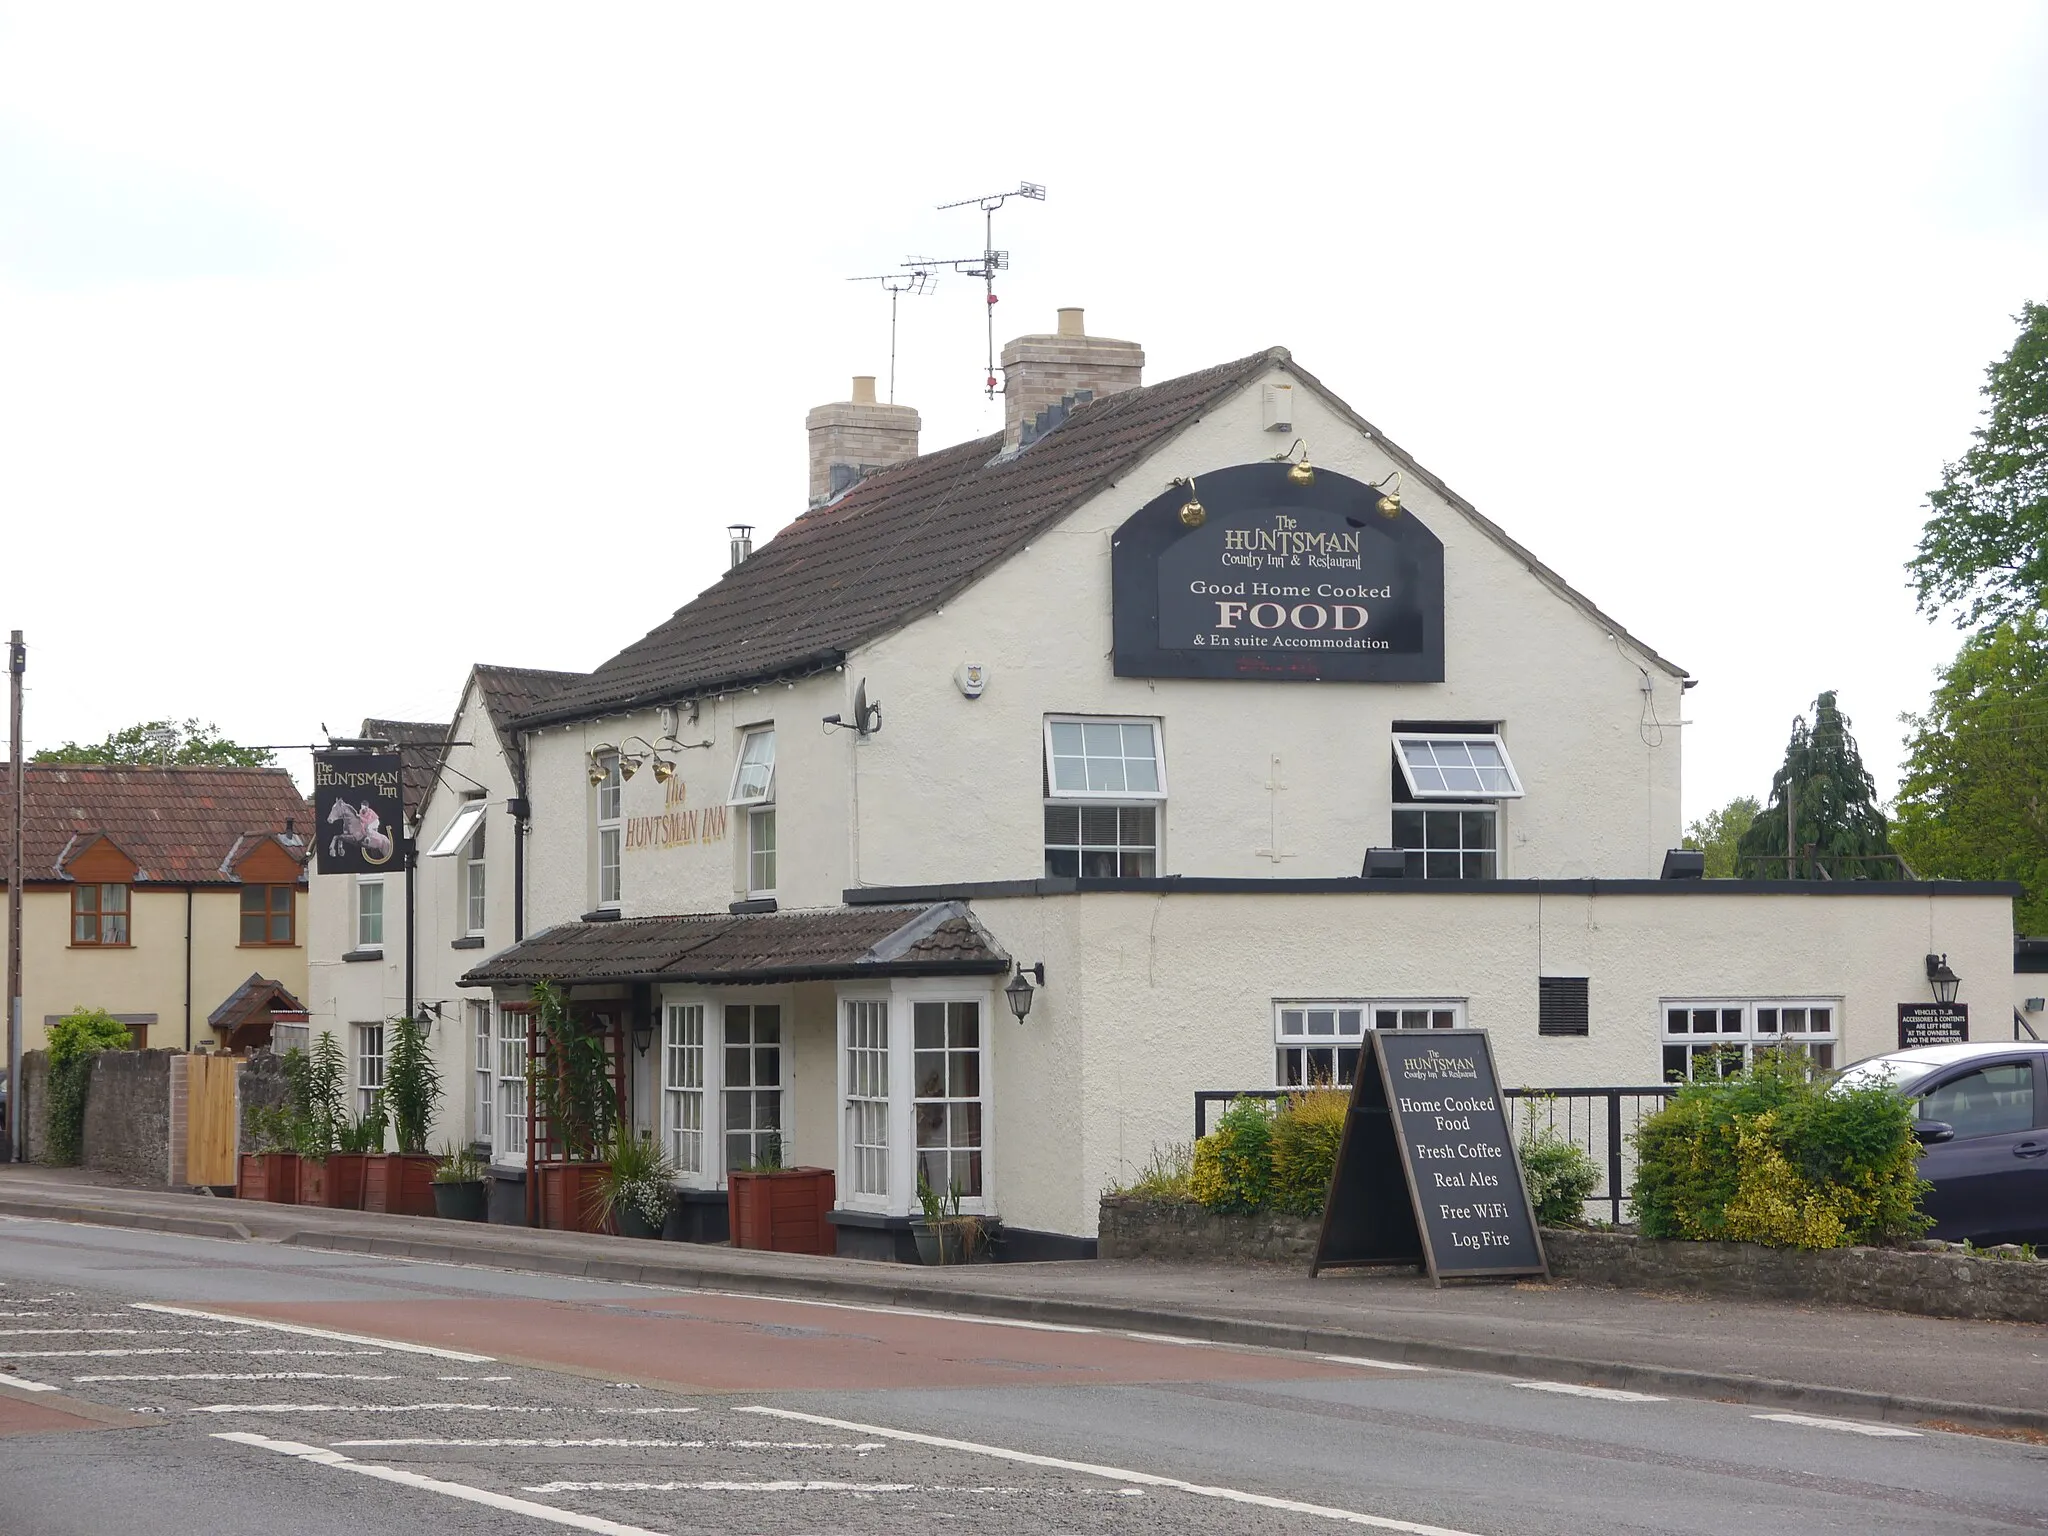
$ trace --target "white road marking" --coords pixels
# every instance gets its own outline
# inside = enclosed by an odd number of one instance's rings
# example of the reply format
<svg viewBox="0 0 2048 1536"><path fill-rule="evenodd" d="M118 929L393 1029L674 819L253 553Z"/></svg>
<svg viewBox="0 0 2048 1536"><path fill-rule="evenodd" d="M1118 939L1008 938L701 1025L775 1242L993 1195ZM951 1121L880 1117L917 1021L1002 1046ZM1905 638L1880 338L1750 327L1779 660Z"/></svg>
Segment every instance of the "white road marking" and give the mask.
<svg viewBox="0 0 2048 1536"><path fill-rule="evenodd" d="M234 1330L57 1327L53 1328L32 1328L0 1329L0 1337L75 1335L186 1337L228 1337L248 1333L248 1329Z"/></svg>
<svg viewBox="0 0 2048 1536"><path fill-rule="evenodd" d="M663 1491L754 1492L848 1492L869 1494L917 1491L917 1485L906 1483L857 1483L821 1480L774 1480L752 1481L711 1480L658 1482L640 1481L598 1482L563 1481L525 1487L524 1491L540 1493L577 1492L642 1492Z"/></svg>
<svg viewBox="0 0 2048 1536"><path fill-rule="evenodd" d="M227 1322L339 1342L365 1345L401 1352L419 1354L471 1364L496 1363L495 1358L487 1355L258 1318L248 1318L156 1303L139 1302L130 1304L137 1309L210 1321Z"/></svg>
<svg viewBox="0 0 2048 1536"><path fill-rule="evenodd" d="M402 1469L360 1462L332 1450L240 1432L226 1432L214 1437L385 1481L430 1492L602 1536L662 1536L647 1529L559 1509L483 1489L432 1478Z"/></svg>
<svg viewBox="0 0 2048 1536"><path fill-rule="evenodd" d="M1410 1372L1427 1372L1430 1368L1412 1364L1371 1358L1340 1355L1319 1355L1318 1359L1326 1362L1377 1369Z"/></svg>
<svg viewBox="0 0 2048 1536"><path fill-rule="evenodd" d="M1104 1331L1098 1328L875 1304L863 1304L784 1296L692 1288L669 1293L699 1295L800 1306L806 1306L890 1316L1069 1334L1096 1334Z"/></svg>
<svg viewBox="0 0 2048 1536"><path fill-rule="evenodd" d="M376 1356L385 1352L380 1349L304 1349L282 1348L256 1348L224 1353L237 1353L255 1357L355 1357Z"/></svg>
<svg viewBox="0 0 2048 1536"><path fill-rule="evenodd" d="M436 1412L462 1412L544 1414L556 1411L553 1407L452 1402L424 1402L411 1404L345 1404L277 1403L227 1404L196 1406L186 1411L201 1413L352 1413L375 1414Z"/></svg>
<svg viewBox="0 0 2048 1536"><path fill-rule="evenodd" d="M1918 1438L1923 1437L1920 1432L1878 1423L1842 1420L1795 1413L1782 1412L1755 1414L1751 1416L1757 1419L1849 1432L1875 1437Z"/></svg>
<svg viewBox="0 0 2048 1536"><path fill-rule="evenodd" d="M181 1347L145 1347L141 1348L92 1348L65 1350L30 1350L0 1349L0 1358L62 1358L188 1355L194 1351Z"/></svg>
<svg viewBox="0 0 2048 1536"><path fill-rule="evenodd" d="M279 1372L230 1373L101 1374L74 1376L73 1381L79 1383L196 1381L232 1382L237 1381L317 1380L370 1382L388 1382L399 1378L388 1374L358 1374L284 1371Z"/></svg>
<svg viewBox="0 0 2048 1536"><path fill-rule="evenodd" d="M40 1383L8 1373L0 1373L0 1386L7 1386L30 1392L51 1392L60 1391L58 1387Z"/></svg>
<svg viewBox="0 0 2048 1536"><path fill-rule="evenodd" d="M1515 1382L1514 1386L1525 1389L1619 1402L1665 1402L1667 1398L1624 1390L1565 1383L1543 1382Z"/></svg>
<svg viewBox="0 0 2048 1536"><path fill-rule="evenodd" d="M469 1438L401 1437L400 1438L343 1440L331 1442L335 1448L384 1448L407 1447L445 1448L705 1448L709 1441L648 1438L594 1437L590 1438Z"/></svg>
<svg viewBox="0 0 2048 1536"><path fill-rule="evenodd" d="M1410 1536L1475 1536L1473 1533L1228 1488L1193 1483L1171 1477L1041 1455L971 1442L756 1405L737 1407L738 1412L753 1413L894 1440L983 1455L1023 1464L1080 1473L1124 1483L1166 1488L1223 1501L1319 1517L1347 1524L1406 1533Z"/></svg>

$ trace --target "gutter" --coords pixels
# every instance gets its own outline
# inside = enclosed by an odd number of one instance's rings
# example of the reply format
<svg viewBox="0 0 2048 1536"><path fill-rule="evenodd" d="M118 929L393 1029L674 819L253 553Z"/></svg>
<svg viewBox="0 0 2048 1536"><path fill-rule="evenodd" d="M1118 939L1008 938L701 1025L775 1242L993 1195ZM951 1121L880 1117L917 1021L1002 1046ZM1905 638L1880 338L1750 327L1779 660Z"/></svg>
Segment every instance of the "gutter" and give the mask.
<svg viewBox="0 0 2048 1536"><path fill-rule="evenodd" d="M2020 897L2023 887L2012 881L1848 881L1597 879L1592 878L1465 880L1165 876L1144 878L1062 878L849 888L841 892L844 904L855 907L1091 894L1378 895L1489 896L1540 895L1705 897L1774 896L1841 897Z"/></svg>
<svg viewBox="0 0 2048 1536"><path fill-rule="evenodd" d="M610 716L674 704L683 699L807 677L844 663L846 653L840 649L832 649L801 657L779 667L759 673L697 680L685 686L669 683L656 690L641 692L627 697L546 711L514 718L512 728L523 734L548 726L595 720Z"/></svg>
<svg viewBox="0 0 2048 1536"><path fill-rule="evenodd" d="M762 985L818 981L855 981L874 978L1006 975L1011 965L1007 959L991 959L946 963L886 962L768 967L743 970L704 970L672 969L569 976L542 968L517 975L484 976L474 971L463 975L459 984L473 987L529 986L543 980L553 980L566 987L636 983Z"/></svg>

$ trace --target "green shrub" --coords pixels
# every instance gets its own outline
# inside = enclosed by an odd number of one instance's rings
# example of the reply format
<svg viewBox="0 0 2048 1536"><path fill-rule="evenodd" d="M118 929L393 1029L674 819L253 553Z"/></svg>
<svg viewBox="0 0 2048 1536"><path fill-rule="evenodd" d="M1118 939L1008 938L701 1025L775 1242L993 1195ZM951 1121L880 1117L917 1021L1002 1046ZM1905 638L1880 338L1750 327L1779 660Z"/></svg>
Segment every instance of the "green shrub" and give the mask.
<svg viewBox="0 0 2048 1536"><path fill-rule="evenodd" d="M433 1114L444 1093L441 1078L428 1041L426 1025L422 1019L399 1017L389 1025L384 1086L381 1096L401 1153L424 1154Z"/></svg>
<svg viewBox="0 0 2048 1536"><path fill-rule="evenodd" d="M1194 1150L1191 1142L1174 1142L1153 1149L1146 1162L1137 1168L1127 1181L1111 1185L1106 1192L1113 1195L1169 1202L1185 1202L1193 1200L1191 1181Z"/></svg>
<svg viewBox="0 0 2048 1536"><path fill-rule="evenodd" d="M1521 1166L1531 1205L1540 1224L1551 1226L1579 1224L1584 1218L1584 1203L1600 1185L1600 1171L1591 1156L1577 1144L1547 1129L1524 1136L1519 1148Z"/></svg>
<svg viewBox="0 0 2048 1536"><path fill-rule="evenodd" d="M1744 1241L1807 1248L1903 1242L1933 1225L1917 1208L1929 1185L1919 1177L1910 1104L1881 1084L1831 1091L1798 1056L1767 1051L1746 1073L1688 1083L1665 1109L1645 1121L1637 1134L1638 1170L1632 1194L1639 1226L1646 1237Z"/></svg>
<svg viewBox="0 0 2048 1536"><path fill-rule="evenodd" d="M131 1048L133 1037L128 1028L101 1009L78 1008L51 1024L47 1034L48 1057L46 1155L53 1164L76 1164L81 1157L87 1092L94 1057L103 1050Z"/></svg>
<svg viewBox="0 0 2048 1536"><path fill-rule="evenodd" d="M1268 1205L1272 1175L1273 1111L1261 1100L1242 1098L1233 1101L1219 1118L1216 1129L1196 1143L1190 1177L1190 1190L1199 1203L1219 1210L1256 1211Z"/></svg>
<svg viewBox="0 0 2048 1536"><path fill-rule="evenodd" d="M1270 1201L1275 1208L1306 1217L1319 1217L1325 1208L1332 1174L1342 1140L1351 1097L1349 1090L1329 1088L1304 1091L1291 1096L1272 1119Z"/></svg>

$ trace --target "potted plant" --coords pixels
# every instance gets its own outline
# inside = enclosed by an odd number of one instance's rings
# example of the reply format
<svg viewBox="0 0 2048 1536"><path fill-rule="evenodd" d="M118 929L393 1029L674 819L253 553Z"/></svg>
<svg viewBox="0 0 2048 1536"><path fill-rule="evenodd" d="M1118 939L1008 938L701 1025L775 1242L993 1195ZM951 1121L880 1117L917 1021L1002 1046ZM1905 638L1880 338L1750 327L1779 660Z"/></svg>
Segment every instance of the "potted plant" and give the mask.
<svg viewBox="0 0 2048 1536"><path fill-rule="evenodd" d="M300 1170L291 1104L249 1107L245 1112L252 1151L239 1155L237 1193L239 1199L289 1204L297 1204ZM285 1059L288 1074L302 1066L303 1059L295 1049Z"/></svg>
<svg viewBox="0 0 2048 1536"><path fill-rule="evenodd" d="M457 1148L451 1144L435 1162L430 1187L434 1213L445 1219L481 1222L487 1217L487 1187L485 1181L485 1165L469 1147Z"/></svg>
<svg viewBox="0 0 2048 1536"><path fill-rule="evenodd" d="M365 1185L369 1164L381 1160L387 1127L381 1092L373 1098L371 1112L355 1117L342 1117L335 1122L333 1148L325 1160L325 1203L332 1208L358 1210L363 1208Z"/></svg>
<svg viewBox="0 0 2048 1536"><path fill-rule="evenodd" d="M401 1017L390 1024L380 1102L389 1115L398 1150L371 1157L364 1171L363 1209L367 1211L422 1216L436 1213L437 1201L433 1188L438 1161L427 1149L427 1137L437 1107L443 1096L442 1082L429 1045L425 1020Z"/></svg>
<svg viewBox="0 0 2048 1536"><path fill-rule="evenodd" d="M920 1169L917 1189L923 1219L912 1227L921 1263L939 1265L984 1262L990 1256L987 1227L980 1216L960 1212L962 1196L957 1182L950 1183L946 1195L937 1194Z"/></svg>
<svg viewBox="0 0 2048 1536"><path fill-rule="evenodd" d="M293 1141L300 1158L299 1203L323 1206L340 1205L330 1188L329 1160L340 1151L343 1129L351 1125L346 1112L346 1066L339 1043L331 1031L322 1031L291 1083ZM360 1176L357 1164L354 1188L355 1204L360 1205Z"/></svg>
<svg viewBox="0 0 2048 1536"><path fill-rule="evenodd" d="M798 1253L829 1254L837 1252L836 1234L828 1219L835 1197L835 1179L832 1169L784 1166L780 1133L770 1133L762 1138L760 1155L751 1167L728 1172L728 1199L733 1247Z"/></svg>
<svg viewBox="0 0 2048 1536"><path fill-rule="evenodd" d="M592 1215L605 1174L604 1154L618 1113L610 1059L603 1037L574 1016L558 986L544 979L533 988L537 1049L528 1062L528 1102L548 1136L546 1155L536 1159L529 1175L537 1181L537 1225L558 1230L598 1230Z"/></svg>
<svg viewBox="0 0 2048 1536"><path fill-rule="evenodd" d="M607 1150L604 1175L594 1191L592 1218L598 1229L612 1228L623 1237L659 1238L674 1200L675 1170L660 1143L644 1133L636 1137L623 1122L616 1126Z"/></svg>

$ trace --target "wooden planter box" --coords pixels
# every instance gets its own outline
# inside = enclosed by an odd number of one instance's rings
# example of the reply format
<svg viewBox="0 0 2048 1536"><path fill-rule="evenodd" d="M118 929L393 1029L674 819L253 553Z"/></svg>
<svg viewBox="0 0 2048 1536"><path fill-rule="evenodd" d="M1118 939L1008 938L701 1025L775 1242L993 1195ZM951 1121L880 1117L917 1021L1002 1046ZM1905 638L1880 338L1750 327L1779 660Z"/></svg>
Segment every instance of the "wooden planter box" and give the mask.
<svg viewBox="0 0 2048 1536"><path fill-rule="evenodd" d="M336 1153L323 1160L302 1159L299 1203L339 1209L361 1210L365 1167L370 1155L358 1153Z"/></svg>
<svg viewBox="0 0 2048 1536"><path fill-rule="evenodd" d="M368 1156L363 1179L362 1208L365 1212L423 1216L436 1215L433 1191L433 1176L439 1160L431 1154L394 1153Z"/></svg>
<svg viewBox="0 0 2048 1536"><path fill-rule="evenodd" d="M296 1153L273 1152L257 1154L241 1154L238 1165L237 1197L246 1200L291 1204L297 1203L301 1161Z"/></svg>
<svg viewBox="0 0 2048 1536"><path fill-rule="evenodd" d="M835 1203L836 1186L833 1170L822 1168L799 1168L770 1172L732 1172L727 1176L732 1247L775 1251L830 1255L837 1252L836 1233L827 1218Z"/></svg>
<svg viewBox="0 0 2048 1536"><path fill-rule="evenodd" d="M538 1201L537 1224L545 1229L587 1232L599 1232L607 1230L592 1214L598 1191L609 1171L608 1163L549 1161L535 1164L529 1176L538 1180Z"/></svg>

